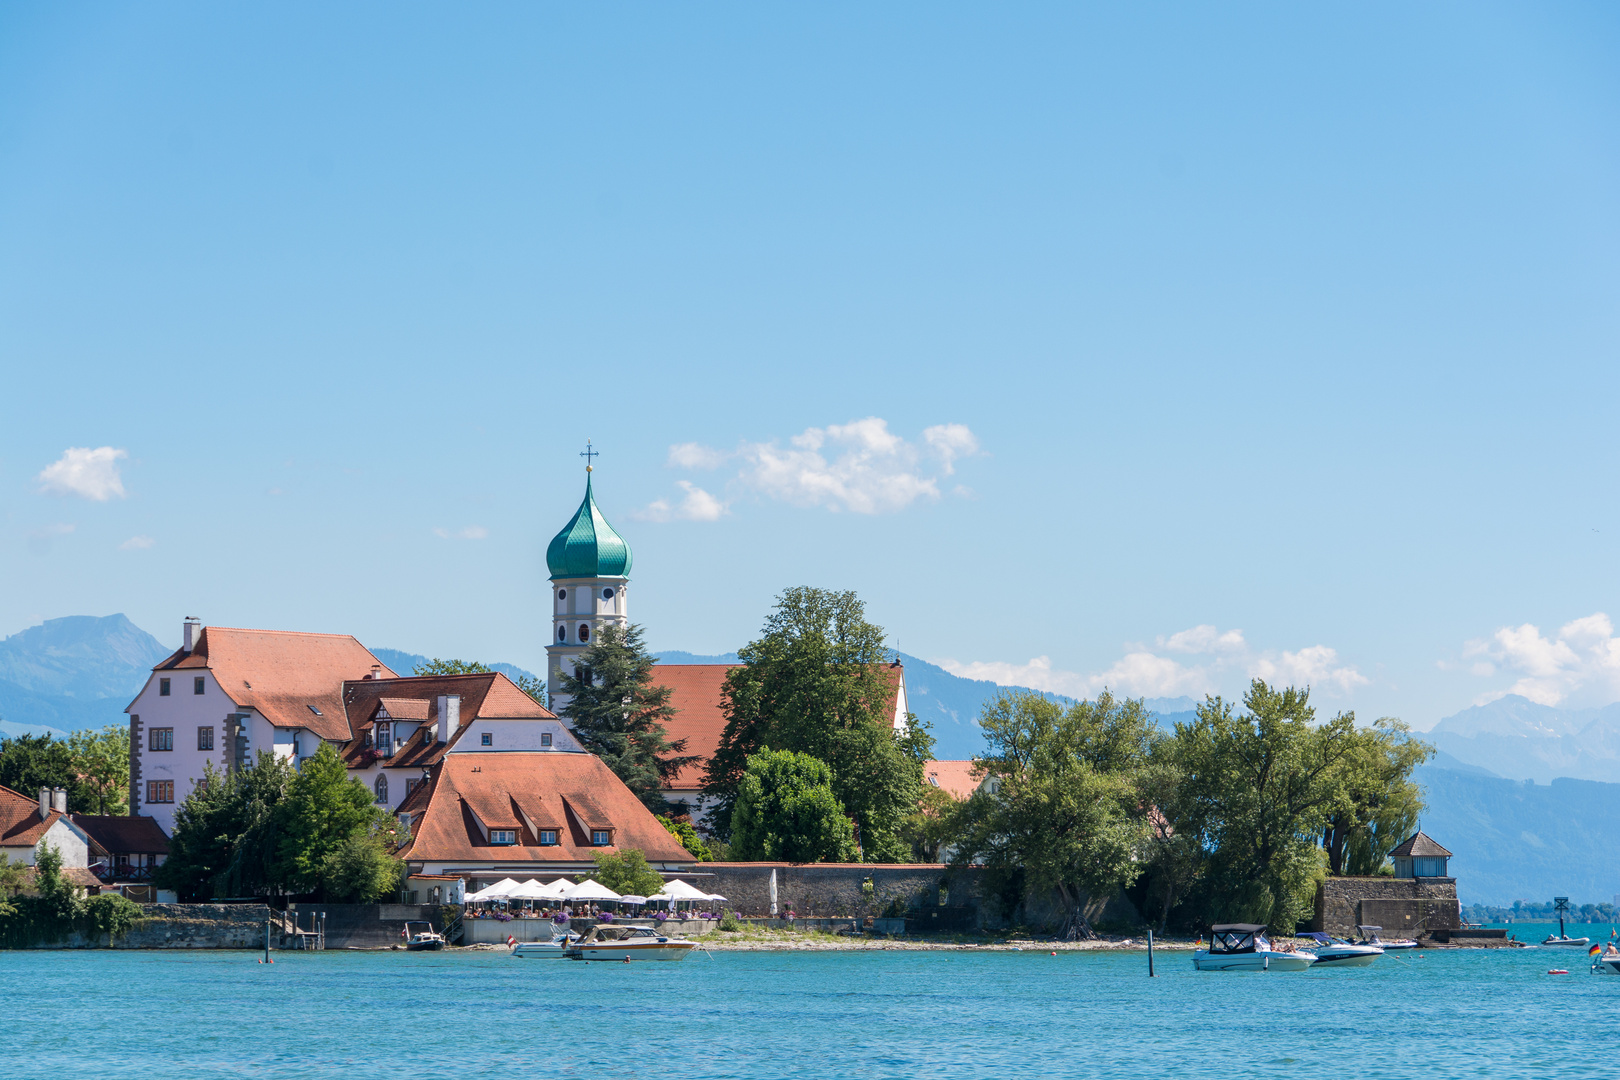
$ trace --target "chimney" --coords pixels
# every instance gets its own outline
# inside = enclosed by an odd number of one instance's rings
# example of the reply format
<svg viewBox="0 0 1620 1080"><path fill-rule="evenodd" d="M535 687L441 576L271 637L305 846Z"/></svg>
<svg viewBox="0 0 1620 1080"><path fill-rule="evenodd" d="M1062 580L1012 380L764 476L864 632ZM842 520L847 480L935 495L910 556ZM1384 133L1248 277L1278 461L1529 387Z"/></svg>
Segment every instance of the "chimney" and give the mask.
<svg viewBox="0 0 1620 1080"><path fill-rule="evenodd" d="M459 717L460 695L442 695L437 698L438 714L438 742L446 743L459 726Z"/></svg>
<svg viewBox="0 0 1620 1080"><path fill-rule="evenodd" d="M55 788L52 793L52 808L58 812L63 814L67 814L67 799L68 793L66 788Z"/></svg>
<svg viewBox="0 0 1620 1080"><path fill-rule="evenodd" d="M382 679L382 668L380 664L374 663L371 667L369 678L374 681Z"/></svg>
<svg viewBox="0 0 1620 1080"><path fill-rule="evenodd" d="M202 628L200 621L197 617L187 616L183 623L183 636L182 651L188 655L193 652Z"/></svg>
<svg viewBox="0 0 1620 1080"><path fill-rule="evenodd" d="M39 807L39 811L42 818L48 817L51 811L52 795L52 789L48 787L40 787L38 799Z"/></svg>

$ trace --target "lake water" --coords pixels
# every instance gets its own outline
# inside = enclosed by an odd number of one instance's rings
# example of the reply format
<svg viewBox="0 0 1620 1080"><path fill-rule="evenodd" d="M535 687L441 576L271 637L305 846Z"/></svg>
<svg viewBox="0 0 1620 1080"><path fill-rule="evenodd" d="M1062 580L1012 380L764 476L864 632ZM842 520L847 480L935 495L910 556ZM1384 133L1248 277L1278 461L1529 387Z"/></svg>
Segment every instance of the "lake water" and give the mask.
<svg viewBox="0 0 1620 1080"><path fill-rule="evenodd" d="M516 960L504 953L281 953L269 967L244 952L0 952L0 1042L9 1075L24 1080L80 1077L500 1077L506 1080L558 1077L1091 1077L1587 1077L1614 1074L1620 978L1589 975L1584 953L1572 949L1469 950L1387 955L1370 968L1263 974L1197 973L1187 952L1158 953L1159 978L1148 980L1144 953L1026 951L715 953L676 963L595 964Z"/></svg>

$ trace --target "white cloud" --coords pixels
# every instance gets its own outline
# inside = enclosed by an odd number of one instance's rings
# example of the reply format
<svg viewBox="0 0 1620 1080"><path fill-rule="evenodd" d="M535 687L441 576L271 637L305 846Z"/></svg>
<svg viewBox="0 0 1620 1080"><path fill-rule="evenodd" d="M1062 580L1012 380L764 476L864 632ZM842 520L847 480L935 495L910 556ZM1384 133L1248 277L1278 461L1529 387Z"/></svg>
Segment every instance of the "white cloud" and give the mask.
<svg viewBox="0 0 1620 1080"><path fill-rule="evenodd" d="M868 514L899 511L921 499L939 499L939 479L954 474L959 459L979 453L979 439L963 424L942 424L925 428L920 442L912 442L890 431L883 418L869 417L841 425L808 428L782 445L778 440L740 443L734 451L723 451L697 443L674 444L668 451L668 466L708 471L734 461L738 470L730 484L793 505ZM726 513L729 502L682 483L688 495L678 506L659 499L639 515L650 520L714 520ZM954 494L972 497L970 489L957 485Z"/></svg>
<svg viewBox="0 0 1620 1080"><path fill-rule="evenodd" d="M433 529L433 534L443 539L449 539L453 538L469 540L482 540L488 538L489 532L487 528L477 525L470 525L454 531L442 527Z"/></svg>
<svg viewBox="0 0 1620 1080"><path fill-rule="evenodd" d="M41 490L48 493L76 495L96 501L106 501L114 497L123 498L126 494L121 479L117 462L127 457L127 451L108 446L97 448L68 448L60 459L46 467L37 477L41 484Z"/></svg>
<svg viewBox="0 0 1620 1080"><path fill-rule="evenodd" d="M1531 624L1500 628L1489 638L1467 642L1462 655L1477 659L1470 671L1487 678L1501 671L1519 676L1511 687L1481 695L1479 704L1513 693L1545 705L1557 705L1571 698L1603 705L1620 698L1620 641L1608 616L1601 612L1568 622L1550 639Z"/></svg>
<svg viewBox="0 0 1620 1080"><path fill-rule="evenodd" d="M664 499L656 500L631 516L644 520L663 522L682 520L707 522L717 520L728 512L728 504L688 481L678 481L678 485L685 493L685 497L674 504Z"/></svg>
<svg viewBox="0 0 1620 1080"><path fill-rule="evenodd" d="M1196 654L1240 654L1248 650L1242 631L1237 629L1221 632L1215 626L1206 624L1197 626L1171 635L1167 638L1162 636L1157 639L1158 647L1174 652Z"/></svg>
<svg viewBox="0 0 1620 1080"><path fill-rule="evenodd" d="M1128 646L1125 654L1105 671L1090 674L1056 669L1047 655L1034 658L1026 663L936 661L944 669L962 677L990 680L1002 685L1019 685L1075 697L1092 697L1104 689L1132 697L1200 696L1219 693L1240 697L1249 679L1257 677L1276 684L1306 686L1336 696L1346 696L1370 681L1352 666L1340 662L1336 650L1320 644L1295 651L1253 651L1239 629L1220 631L1216 626L1202 625L1156 639L1156 647ZM1202 658L1201 662L1183 661L1163 653Z"/></svg>
<svg viewBox="0 0 1620 1080"><path fill-rule="evenodd" d="M131 537L119 545L119 550L144 550L152 548L156 542L151 536L138 535Z"/></svg>
<svg viewBox="0 0 1620 1080"><path fill-rule="evenodd" d="M941 461L945 475L953 475L954 463L957 458L976 454L979 449L978 439L965 425L952 423L927 427L923 433L923 438L933 455Z"/></svg>
<svg viewBox="0 0 1620 1080"><path fill-rule="evenodd" d="M1348 694L1357 686L1369 684L1369 680L1352 666L1339 664L1336 650L1326 646L1318 645L1291 652L1264 655L1256 659L1251 666L1250 674L1275 685L1336 686L1341 693Z"/></svg>
<svg viewBox="0 0 1620 1080"><path fill-rule="evenodd" d="M667 465L673 467L708 470L717 468L731 456L726 452L695 443L678 444L671 446L668 454Z"/></svg>

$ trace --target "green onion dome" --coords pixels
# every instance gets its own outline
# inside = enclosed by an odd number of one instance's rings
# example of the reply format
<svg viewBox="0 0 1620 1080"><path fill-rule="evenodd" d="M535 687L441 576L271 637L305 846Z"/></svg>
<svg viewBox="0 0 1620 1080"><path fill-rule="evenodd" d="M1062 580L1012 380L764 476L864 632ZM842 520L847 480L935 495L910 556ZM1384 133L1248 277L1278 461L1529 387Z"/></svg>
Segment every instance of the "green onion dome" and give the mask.
<svg viewBox="0 0 1620 1080"><path fill-rule="evenodd" d="M586 494L578 510L569 523L551 540L547 550L547 562L551 579L585 577L627 577L631 569L632 555L629 545L618 535L607 521L594 500L588 474Z"/></svg>

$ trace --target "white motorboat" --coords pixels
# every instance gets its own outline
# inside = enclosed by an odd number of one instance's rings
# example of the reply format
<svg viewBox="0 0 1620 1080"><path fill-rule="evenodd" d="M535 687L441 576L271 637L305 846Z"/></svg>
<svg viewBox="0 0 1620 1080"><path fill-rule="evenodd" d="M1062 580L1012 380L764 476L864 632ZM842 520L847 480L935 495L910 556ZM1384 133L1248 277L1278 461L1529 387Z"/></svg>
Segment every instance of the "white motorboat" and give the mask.
<svg viewBox="0 0 1620 1080"><path fill-rule="evenodd" d="M1221 924L1212 927L1209 948L1195 951L1193 958L1196 968L1201 971L1298 971L1308 969L1315 961L1315 954L1288 946L1274 947L1264 933L1265 926L1252 924Z"/></svg>
<svg viewBox="0 0 1620 1080"><path fill-rule="evenodd" d="M599 925L590 930L584 937L567 948L567 956L572 959L605 961L648 960L682 961L697 947L695 942L661 935L651 928L631 926Z"/></svg>
<svg viewBox="0 0 1620 1080"><path fill-rule="evenodd" d="M432 929L431 923L421 924L424 928L413 933L410 929L412 923L406 922L402 930L402 935L407 941L405 946L408 951L438 951L443 949L446 943L445 937Z"/></svg>
<svg viewBox="0 0 1620 1080"><path fill-rule="evenodd" d="M565 931L549 941L518 942L514 939L509 940L513 957L531 959L569 959L568 949L579 940L580 935L569 933Z"/></svg>
<svg viewBox="0 0 1620 1080"><path fill-rule="evenodd" d="M1599 952L1594 945L1594 951L1591 957L1591 972L1601 974L1615 974L1620 975L1620 949L1617 949L1615 942L1611 940Z"/></svg>
<svg viewBox="0 0 1620 1080"><path fill-rule="evenodd" d="M1550 935L1540 943L1544 947L1559 947L1572 946L1585 948L1589 943L1589 937L1572 938L1566 935L1565 916L1569 909L1569 901L1567 897L1556 897L1554 903L1559 922L1559 933L1555 935Z"/></svg>
<svg viewBox="0 0 1620 1080"><path fill-rule="evenodd" d="M1321 933L1307 933L1298 935L1316 942L1308 948L1316 957L1313 967L1331 966L1338 967L1366 967L1383 954L1384 950L1377 946L1356 944Z"/></svg>
<svg viewBox="0 0 1620 1080"><path fill-rule="evenodd" d="M1356 945L1375 947L1387 952L1397 950L1413 949L1418 947L1418 943L1411 939L1399 938L1387 940L1381 939L1380 935L1381 927L1370 925L1357 926L1363 935L1362 939L1352 943Z"/></svg>

